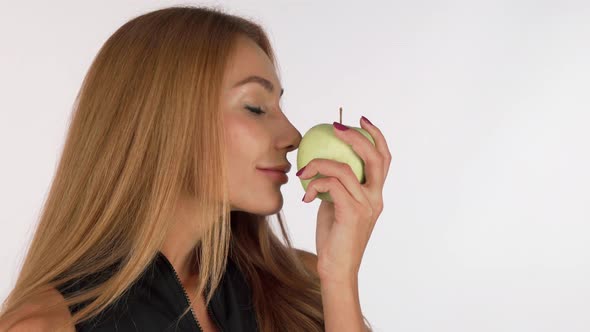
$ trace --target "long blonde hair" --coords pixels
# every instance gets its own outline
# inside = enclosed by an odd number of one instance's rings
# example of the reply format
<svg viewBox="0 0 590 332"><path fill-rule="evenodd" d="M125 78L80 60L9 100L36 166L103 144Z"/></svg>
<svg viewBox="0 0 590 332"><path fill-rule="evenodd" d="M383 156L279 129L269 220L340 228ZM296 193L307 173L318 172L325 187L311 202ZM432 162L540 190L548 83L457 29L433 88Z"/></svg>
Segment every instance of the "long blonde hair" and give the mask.
<svg viewBox="0 0 590 332"><path fill-rule="evenodd" d="M253 21L226 13L214 7L175 6L153 11L134 18L119 28L103 45L89 69L74 103L71 121L63 151L34 235L14 287L4 302L0 319L47 290L120 264L113 275L95 287L65 298L68 306L90 301L87 306L73 315L72 324L92 318L118 299L133 284L156 255L165 238L176 202L184 192L200 203L203 213L194 219L208 222L208 230L193 252L200 259L197 295L202 292L209 279L211 290L206 298L207 305L219 283L229 254L235 260L251 287L259 331L323 331L324 325L319 278L307 270L292 246L281 213L276 214L282 237L273 234L270 217L229 210L224 153L224 130L218 104L224 70L239 35L244 35L255 41L276 65L276 60L268 38L261 26Z"/></svg>

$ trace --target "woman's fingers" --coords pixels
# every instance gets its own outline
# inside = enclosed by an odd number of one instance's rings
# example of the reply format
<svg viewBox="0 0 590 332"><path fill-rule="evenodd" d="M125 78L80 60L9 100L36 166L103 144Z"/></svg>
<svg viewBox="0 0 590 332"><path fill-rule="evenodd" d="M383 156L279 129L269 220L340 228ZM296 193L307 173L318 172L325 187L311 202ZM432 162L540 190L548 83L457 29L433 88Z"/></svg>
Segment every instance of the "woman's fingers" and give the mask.
<svg viewBox="0 0 590 332"><path fill-rule="evenodd" d="M375 141L375 147L378 151L383 157L383 179L387 178L387 175L392 157L386 140L384 136L379 128L368 121L366 122L361 119L360 123L362 128L366 130L372 136Z"/></svg>
<svg viewBox="0 0 590 332"><path fill-rule="evenodd" d="M301 179L311 178L319 173L323 177L309 182L307 192L309 192L310 185L315 194L319 191L333 189L338 191L337 184L332 181L336 180L348 194L358 202L364 204L368 202L364 191L356 176L348 164L339 162L333 160L320 158L315 158L308 163L304 168L302 173L298 175ZM340 193L330 191L330 195L336 200ZM306 201L313 199L306 197ZM324 179L325 176L327 181L319 181ZM331 176L335 180L329 180Z"/></svg>
<svg viewBox="0 0 590 332"><path fill-rule="evenodd" d="M337 137L346 143L349 144L356 154L361 157L364 163L365 182L362 184L366 187L376 187L381 189L385 172L383 168L385 164L384 162L384 158L379 152L370 140L358 131L349 129L343 130L337 128L341 128L338 123L334 123L334 132ZM370 135L372 133L368 131Z"/></svg>

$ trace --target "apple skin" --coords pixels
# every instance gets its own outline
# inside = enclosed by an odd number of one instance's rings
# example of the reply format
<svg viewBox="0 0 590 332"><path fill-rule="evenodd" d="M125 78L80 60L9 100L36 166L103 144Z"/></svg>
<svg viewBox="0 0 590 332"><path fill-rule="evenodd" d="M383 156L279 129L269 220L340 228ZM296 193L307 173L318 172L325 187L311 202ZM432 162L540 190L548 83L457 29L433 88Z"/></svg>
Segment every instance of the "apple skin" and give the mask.
<svg viewBox="0 0 590 332"><path fill-rule="evenodd" d="M365 182L364 162L360 156L352 149L351 145L338 138L334 133L334 128L332 124L323 123L314 126L307 131L303 136L300 142L297 154L297 171L302 168L315 158L329 159L348 164L361 184ZM319 172L314 177L307 179L300 179L305 192L309 183L316 178L326 177ZM375 145L374 140L368 132L362 128L356 127L349 127L351 129L356 130L369 139L372 144ZM333 203L332 198L328 192L320 193L316 196L321 200L325 200Z"/></svg>

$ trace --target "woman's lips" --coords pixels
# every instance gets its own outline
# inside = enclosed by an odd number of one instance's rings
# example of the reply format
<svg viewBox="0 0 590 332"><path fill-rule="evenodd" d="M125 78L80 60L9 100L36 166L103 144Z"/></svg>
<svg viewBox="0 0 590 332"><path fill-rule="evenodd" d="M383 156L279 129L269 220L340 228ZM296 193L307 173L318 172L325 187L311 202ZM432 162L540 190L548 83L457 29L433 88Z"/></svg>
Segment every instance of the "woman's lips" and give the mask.
<svg viewBox="0 0 590 332"><path fill-rule="evenodd" d="M288 177L285 172L281 171L277 171L264 169L257 169L260 171L265 175L276 181L283 183L287 183L288 181Z"/></svg>

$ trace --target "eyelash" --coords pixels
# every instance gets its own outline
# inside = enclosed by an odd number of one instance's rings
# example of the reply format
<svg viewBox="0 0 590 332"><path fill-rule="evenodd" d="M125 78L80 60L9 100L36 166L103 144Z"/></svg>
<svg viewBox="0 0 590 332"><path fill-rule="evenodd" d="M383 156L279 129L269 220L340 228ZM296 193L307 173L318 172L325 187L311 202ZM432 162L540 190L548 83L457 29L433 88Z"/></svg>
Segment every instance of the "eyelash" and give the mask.
<svg viewBox="0 0 590 332"><path fill-rule="evenodd" d="M258 115L260 115L266 113L265 111L261 111L263 110L259 107L246 106L245 108L252 112Z"/></svg>

